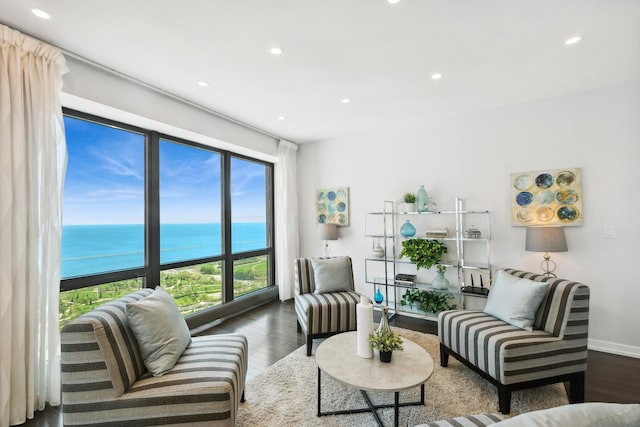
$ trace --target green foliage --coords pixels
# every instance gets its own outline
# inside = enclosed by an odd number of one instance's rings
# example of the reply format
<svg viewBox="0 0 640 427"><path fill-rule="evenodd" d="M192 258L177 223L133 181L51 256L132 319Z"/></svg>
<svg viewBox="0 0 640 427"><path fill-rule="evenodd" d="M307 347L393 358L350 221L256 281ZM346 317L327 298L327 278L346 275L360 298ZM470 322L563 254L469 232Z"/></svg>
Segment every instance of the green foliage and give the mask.
<svg viewBox="0 0 640 427"><path fill-rule="evenodd" d="M417 269L423 268L428 269L439 262L444 254L448 251L447 246L443 243L437 240L431 239L426 239L414 238L402 241L402 250L399 256L409 258L412 262L416 264Z"/></svg>
<svg viewBox="0 0 640 427"><path fill-rule="evenodd" d="M204 264L199 267L199 270L201 274L206 274L210 275L215 274L221 274L220 270L219 265L218 263L206 263L208 264Z"/></svg>
<svg viewBox="0 0 640 427"><path fill-rule="evenodd" d="M160 285L166 289L173 297L183 316L222 303L222 264L218 262L204 264L177 269L161 271ZM59 309L60 329L69 321L81 315L90 311L100 305L130 293L143 287L142 279L130 279L74 290L60 292L59 303ZM234 296L243 295L268 286L266 257L254 257L243 260L236 261L234 265Z"/></svg>
<svg viewBox="0 0 640 427"><path fill-rule="evenodd" d="M446 270L446 266L438 264L436 267L437 271L440 273L444 273Z"/></svg>
<svg viewBox="0 0 640 427"><path fill-rule="evenodd" d="M416 288L412 288L406 290L401 299L401 306L410 305L417 301L420 310L431 313L435 313L446 310L451 310L457 308L457 304L449 304L449 300L454 299L453 295L446 293L432 291L422 290Z"/></svg>
<svg viewBox="0 0 640 427"><path fill-rule="evenodd" d="M402 338L398 335L389 331L385 331L380 333L374 332L370 333L368 339L370 345L375 349L382 351L388 351L403 350L402 342L403 343Z"/></svg>
<svg viewBox="0 0 640 427"><path fill-rule="evenodd" d="M415 203L416 201L416 195L413 193L405 193L404 196L404 202L407 203Z"/></svg>

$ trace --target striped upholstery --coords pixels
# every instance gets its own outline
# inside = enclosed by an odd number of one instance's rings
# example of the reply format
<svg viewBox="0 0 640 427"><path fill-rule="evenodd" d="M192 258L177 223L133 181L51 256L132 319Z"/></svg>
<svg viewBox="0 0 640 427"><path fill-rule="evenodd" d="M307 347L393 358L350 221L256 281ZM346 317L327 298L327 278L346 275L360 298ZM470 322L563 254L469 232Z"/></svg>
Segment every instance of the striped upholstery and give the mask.
<svg viewBox="0 0 640 427"><path fill-rule="evenodd" d="M515 276L537 281L546 281L550 283L548 291L537 312L533 331L529 332L513 326L480 311L451 310L440 313L438 323L439 337L441 345L502 385L513 385L576 373L582 373L586 370L588 325L589 293L588 287L580 283L514 270L507 268L506 272Z"/></svg>
<svg viewBox="0 0 640 427"><path fill-rule="evenodd" d="M127 324L125 314L126 304L140 299L151 293L153 289L143 289L101 306L71 322L63 328L61 335L62 349L62 381L64 426L142 426L180 424L218 426L232 426L243 394L247 367L247 339L241 335L213 335L194 338L171 371L160 377L153 377L145 370L135 338Z"/></svg>
<svg viewBox="0 0 640 427"><path fill-rule="evenodd" d="M348 291L315 294L314 273L311 260L307 258L295 259L295 274L296 284L295 307L299 326L307 338L307 354L311 355L311 340L314 338L347 331L352 331L356 329L356 305L360 300L360 296L355 290L351 261L349 257L350 281L347 285Z"/></svg>
<svg viewBox="0 0 640 427"><path fill-rule="evenodd" d="M483 414L457 417L450 419L442 420L414 426L416 427L483 427L495 424L500 421L505 420L504 415L493 413L491 414Z"/></svg>

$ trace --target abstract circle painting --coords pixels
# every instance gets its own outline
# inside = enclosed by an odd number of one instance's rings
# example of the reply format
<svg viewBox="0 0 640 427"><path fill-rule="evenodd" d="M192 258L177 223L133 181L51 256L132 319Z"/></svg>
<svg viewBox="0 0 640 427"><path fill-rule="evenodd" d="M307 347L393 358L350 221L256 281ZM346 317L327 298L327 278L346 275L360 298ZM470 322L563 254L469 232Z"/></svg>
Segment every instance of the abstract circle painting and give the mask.
<svg viewBox="0 0 640 427"><path fill-rule="evenodd" d="M564 169L511 173L512 200L512 224L523 226L550 225L582 226L582 209L581 168L571 168Z"/></svg>

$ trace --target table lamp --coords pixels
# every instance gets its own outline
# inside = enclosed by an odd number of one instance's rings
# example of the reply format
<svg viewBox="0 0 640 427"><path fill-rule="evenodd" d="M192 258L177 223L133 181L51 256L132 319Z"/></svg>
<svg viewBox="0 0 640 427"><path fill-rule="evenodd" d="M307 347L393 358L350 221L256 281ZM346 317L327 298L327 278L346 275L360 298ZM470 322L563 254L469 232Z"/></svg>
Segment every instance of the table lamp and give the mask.
<svg viewBox="0 0 640 427"><path fill-rule="evenodd" d="M557 277L553 272L556 268L556 264L550 258L549 252L566 252L568 250L563 227L527 227L526 232L526 238L525 251L544 252L544 259L540 265L546 276Z"/></svg>
<svg viewBox="0 0 640 427"><path fill-rule="evenodd" d="M328 240L338 240L337 228L337 224L323 223L319 223L318 226L318 237L320 240L324 240L324 254L325 258L329 258L329 253Z"/></svg>

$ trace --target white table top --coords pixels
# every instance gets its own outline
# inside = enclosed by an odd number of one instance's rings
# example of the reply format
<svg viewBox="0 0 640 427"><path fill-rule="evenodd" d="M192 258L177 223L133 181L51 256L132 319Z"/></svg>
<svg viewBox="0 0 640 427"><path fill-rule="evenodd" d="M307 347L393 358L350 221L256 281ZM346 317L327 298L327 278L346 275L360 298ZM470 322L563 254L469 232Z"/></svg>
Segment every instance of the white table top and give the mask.
<svg viewBox="0 0 640 427"><path fill-rule="evenodd" d="M356 332L346 332L326 338L316 350L316 363L321 370L342 383L353 386L361 390L376 391L400 391L418 386L426 382L433 372L434 366L433 359L425 349L413 342L403 337L403 351L394 351L390 363L380 362L377 351L374 351L374 358L362 358L357 355L356 344Z"/></svg>

